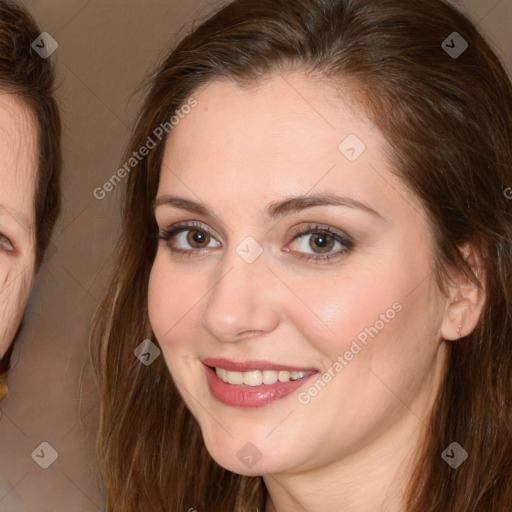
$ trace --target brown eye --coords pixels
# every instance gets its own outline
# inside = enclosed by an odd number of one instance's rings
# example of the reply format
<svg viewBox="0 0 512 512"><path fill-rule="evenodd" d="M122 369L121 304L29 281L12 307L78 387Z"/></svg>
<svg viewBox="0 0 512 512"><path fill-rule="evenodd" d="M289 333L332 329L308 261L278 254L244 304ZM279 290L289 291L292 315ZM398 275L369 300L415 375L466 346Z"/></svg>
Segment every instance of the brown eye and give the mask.
<svg viewBox="0 0 512 512"><path fill-rule="evenodd" d="M192 256L194 254L203 254L203 250L208 250L213 247L219 247L222 245L211 234L208 229L197 223L188 224L180 223L165 230L160 234L159 239L165 241L171 252Z"/></svg>
<svg viewBox="0 0 512 512"><path fill-rule="evenodd" d="M319 233L321 234L316 234L310 238L310 242L309 243L310 247L314 250L318 248L320 252L329 252L334 246L335 241L334 238L326 233Z"/></svg>
<svg viewBox="0 0 512 512"><path fill-rule="evenodd" d="M326 226L321 226L317 224L306 227L302 227L293 231L292 252L299 258L307 261L312 260L320 263L342 257L351 251L354 247L354 243L350 237L342 232ZM290 253L290 248L285 251Z"/></svg>
<svg viewBox="0 0 512 512"><path fill-rule="evenodd" d="M206 243L207 247L210 237L208 234L200 230L196 229L191 229L193 230L188 230L187 238L187 242L189 243L191 247L200 248L204 247L202 244Z"/></svg>

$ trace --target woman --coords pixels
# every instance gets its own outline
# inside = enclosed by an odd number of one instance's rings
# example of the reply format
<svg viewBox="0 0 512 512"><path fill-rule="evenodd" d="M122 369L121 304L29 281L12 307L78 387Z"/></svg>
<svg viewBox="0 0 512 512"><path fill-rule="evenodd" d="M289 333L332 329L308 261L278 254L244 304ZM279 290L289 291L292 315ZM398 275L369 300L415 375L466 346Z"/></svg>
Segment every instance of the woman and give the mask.
<svg viewBox="0 0 512 512"><path fill-rule="evenodd" d="M113 277L94 322L91 341L101 396L101 421L97 448L109 511L306 511L509 512L512 505L512 344L512 205L503 192L512 182L512 86L500 61L470 21L441 0L236 0L218 11L176 46L156 70L126 155L142 154L126 178L122 232L115 257ZM151 150L144 149L149 139L159 141Z"/></svg>
<svg viewBox="0 0 512 512"><path fill-rule="evenodd" d="M46 42L40 37L41 31L29 13L18 3L7 0L0 0L0 155L0 218L1 266L0 270L2 325L0 337L0 398L4 398L7 393L7 377L13 344L20 330L25 309L35 276L41 266L60 207L60 190L61 152L60 148L61 122L54 94L54 71L51 63L32 47L36 44L43 46Z"/></svg>

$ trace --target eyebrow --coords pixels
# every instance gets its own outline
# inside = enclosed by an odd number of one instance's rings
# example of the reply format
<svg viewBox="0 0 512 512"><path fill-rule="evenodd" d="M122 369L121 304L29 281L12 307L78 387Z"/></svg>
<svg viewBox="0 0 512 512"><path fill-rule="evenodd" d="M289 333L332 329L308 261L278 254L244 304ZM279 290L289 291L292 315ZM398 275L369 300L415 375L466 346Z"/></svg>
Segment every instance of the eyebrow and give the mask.
<svg viewBox="0 0 512 512"><path fill-rule="evenodd" d="M382 215L365 203L350 197L344 197L329 193L297 196L270 203L265 210L266 219L273 220L308 208L320 206L340 206L359 209L382 220L386 220ZM218 219L218 216L209 208L203 204L195 201L177 196L169 195L162 195L153 201L153 211L162 206L174 207L180 209L193 213Z"/></svg>

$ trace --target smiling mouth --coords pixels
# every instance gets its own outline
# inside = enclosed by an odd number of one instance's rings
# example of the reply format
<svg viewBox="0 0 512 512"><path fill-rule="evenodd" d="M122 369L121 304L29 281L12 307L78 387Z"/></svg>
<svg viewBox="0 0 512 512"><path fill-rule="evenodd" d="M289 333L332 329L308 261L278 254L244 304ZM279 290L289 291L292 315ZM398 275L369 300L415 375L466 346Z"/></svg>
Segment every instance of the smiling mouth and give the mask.
<svg viewBox="0 0 512 512"><path fill-rule="evenodd" d="M283 383L300 380L317 372L311 371L299 371L277 370L253 370L241 372L227 370L219 367L214 367L216 374L223 382L234 385L258 386L263 385L271 385L279 382Z"/></svg>

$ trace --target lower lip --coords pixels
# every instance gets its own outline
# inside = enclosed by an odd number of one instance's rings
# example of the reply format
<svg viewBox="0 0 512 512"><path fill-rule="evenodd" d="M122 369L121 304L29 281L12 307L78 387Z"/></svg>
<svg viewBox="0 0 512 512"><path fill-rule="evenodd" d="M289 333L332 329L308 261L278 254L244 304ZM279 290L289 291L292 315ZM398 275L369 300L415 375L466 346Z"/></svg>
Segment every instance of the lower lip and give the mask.
<svg viewBox="0 0 512 512"><path fill-rule="evenodd" d="M286 397L295 391L317 374L317 372L301 379L295 381L283 382L276 382L275 384L254 386L240 385L235 385L227 383L220 379L213 368L205 366L206 376L210 390L214 397L224 404L239 407L261 407Z"/></svg>

